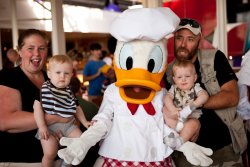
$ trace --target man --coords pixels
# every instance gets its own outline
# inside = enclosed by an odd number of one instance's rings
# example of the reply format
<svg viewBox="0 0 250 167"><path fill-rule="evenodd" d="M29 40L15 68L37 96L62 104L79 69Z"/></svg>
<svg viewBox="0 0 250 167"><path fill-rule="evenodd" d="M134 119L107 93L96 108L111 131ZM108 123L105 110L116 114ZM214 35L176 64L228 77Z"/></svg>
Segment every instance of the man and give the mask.
<svg viewBox="0 0 250 167"><path fill-rule="evenodd" d="M237 78L224 54L220 50L215 50L210 57L215 57L211 63L213 68L212 70L215 82L217 79L219 91L211 93L209 86L207 84L211 76L207 75L206 69L204 70L201 62L204 53L209 54L205 51L202 52L198 47L202 37L200 24L196 21L191 19L186 18L181 20L179 26L174 35L174 52L176 60L190 60L194 63L198 77L197 81L201 86L203 88L209 92L210 96L208 100L204 105L202 110L202 114L199 120L201 125L198 133L192 137L192 141L196 141L199 145L213 149L214 153L211 157L213 160L212 166L231 166L243 164L240 154L241 152L236 154L233 145L232 147L231 131L218 115L215 110L223 110L222 112L228 112L223 109L235 107L239 100L239 92L237 86ZM177 167L188 167L192 165L187 162L183 154L176 152L173 156ZM167 85L168 89L172 82L171 71L172 65L170 64L167 70Z"/></svg>
<svg viewBox="0 0 250 167"><path fill-rule="evenodd" d="M92 45L91 43L90 49L91 55L89 60L85 65L83 73L83 78L84 82L87 81L89 81L88 95L88 100L95 103L98 106L100 106L102 99L102 95L101 91L103 82L105 79L105 78L102 72L102 68L105 64L105 62L101 60L100 61L101 53L101 45L98 43L93 43Z"/></svg>
<svg viewBox="0 0 250 167"><path fill-rule="evenodd" d="M9 49L7 52L7 58L11 61L9 62L13 62L12 63L15 68L18 64L19 66L20 61L20 57L17 51L13 49Z"/></svg>

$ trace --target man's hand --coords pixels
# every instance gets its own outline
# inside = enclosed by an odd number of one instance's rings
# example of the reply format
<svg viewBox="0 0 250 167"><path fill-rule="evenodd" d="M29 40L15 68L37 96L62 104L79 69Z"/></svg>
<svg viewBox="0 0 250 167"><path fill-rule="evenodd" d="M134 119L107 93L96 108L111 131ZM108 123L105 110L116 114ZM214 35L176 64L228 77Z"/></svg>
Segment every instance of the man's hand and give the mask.
<svg viewBox="0 0 250 167"><path fill-rule="evenodd" d="M187 160L187 161L196 166L208 166L212 164L213 162L212 158L207 157L213 154L213 151L209 148L202 147L194 143L188 141L182 145L178 150L178 151L183 152Z"/></svg>

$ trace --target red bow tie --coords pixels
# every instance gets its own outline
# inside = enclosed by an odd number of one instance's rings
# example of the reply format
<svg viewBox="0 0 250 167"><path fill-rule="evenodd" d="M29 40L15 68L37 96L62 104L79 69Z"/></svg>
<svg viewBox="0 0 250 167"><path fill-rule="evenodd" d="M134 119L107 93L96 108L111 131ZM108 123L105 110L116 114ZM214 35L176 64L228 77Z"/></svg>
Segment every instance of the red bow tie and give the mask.
<svg viewBox="0 0 250 167"><path fill-rule="evenodd" d="M151 102L150 103L144 104L143 105L144 108L146 112L150 115L154 115L156 113L154 108ZM134 115L136 112L139 106L139 104L137 104L127 103L127 105L129 109L130 110L132 115Z"/></svg>

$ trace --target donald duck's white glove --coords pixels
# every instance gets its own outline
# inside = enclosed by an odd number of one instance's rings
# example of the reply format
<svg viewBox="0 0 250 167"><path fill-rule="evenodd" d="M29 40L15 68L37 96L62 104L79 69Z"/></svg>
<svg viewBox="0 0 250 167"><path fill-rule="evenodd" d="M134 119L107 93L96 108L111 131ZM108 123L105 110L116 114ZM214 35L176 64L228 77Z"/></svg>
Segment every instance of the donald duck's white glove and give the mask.
<svg viewBox="0 0 250 167"><path fill-rule="evenodd" d="M188 162L196 166L210 166L213 162L212 158L207 157L213 154L213 152L210 148L206 148L198 145L192 142L187 141L187 142L182 145L178 150L178 151L183 152Z"/></svg>
<svg viewBox="0 0 250 167"><path fill-rule="evenodd" d="M107 132L106 127L102 122L98 121L91 126L78 138L72 138L62 137L60 140L60 144L63 146L67 146L67 147L58 151L58 156L62 159L68 164L76 165L80 164L85 157L89 149L102 139L102 138L106 133Z"/></svg>

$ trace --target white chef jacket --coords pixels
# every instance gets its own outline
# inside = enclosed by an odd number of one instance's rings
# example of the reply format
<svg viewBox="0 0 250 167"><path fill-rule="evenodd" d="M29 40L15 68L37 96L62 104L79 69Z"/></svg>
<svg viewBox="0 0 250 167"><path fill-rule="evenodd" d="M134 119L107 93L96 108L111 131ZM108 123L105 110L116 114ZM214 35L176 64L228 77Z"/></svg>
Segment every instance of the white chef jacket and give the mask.
<svg viewBox="0 0 250 167"><path fill-rule="evenodd" d="M127 104L120 96L118 87L112 84L105 90L103 101L99 111L97 115L92 120L103 121L107 128L107 134L101 145L99 152L100 155L109 158L126 161L138 161L145 162L162 161L174 151L170 147L166 146L163 142L163 138L173 131L173 130L168 127L164 122L162 110L163 106L163 101L166 91L165 89L160 90L162 91L157 92L152 102L156 112L153 116L148 114L144 109L142 105L139 105L137 111L133 116L127 106Z"/></svg>

